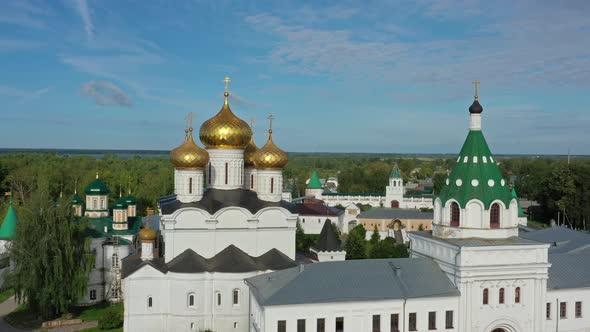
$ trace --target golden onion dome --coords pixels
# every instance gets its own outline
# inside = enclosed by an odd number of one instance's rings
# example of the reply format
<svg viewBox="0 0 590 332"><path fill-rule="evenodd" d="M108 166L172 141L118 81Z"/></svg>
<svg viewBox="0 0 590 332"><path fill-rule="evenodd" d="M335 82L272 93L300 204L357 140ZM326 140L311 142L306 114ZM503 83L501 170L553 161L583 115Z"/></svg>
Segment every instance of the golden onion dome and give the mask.
<svg viewBox="0 0 590 332"><path fill-rule="evenodd" d="M252 136L252 131L249 125L244 121L232 113L228 101L229 94L226 90L224 94L225 99L224 104L220 111L213 117L205 122L200 128L199 135L201 141L206 148L219 149L244 149L249 142Z"/></svg>
<svg viewBox="0 0 590 332"><path fill-rule="evenodd" d="M263 147L258 150L253 159L254 159L255 167L258 169L282 169L288 162L288 158L287 153L282 150L275 145L272 138L272 129L268 131L269 136L266 143Z"/></svg>
<svg viewBox="0 0 590 332"><path fill-rule="evenodd" d="M255 167L255 163L254 159L257 151L259 151L259 149L255 144L253 137L252 136L248 144L245 148L244 153L244 166L247 167Z"/></svg>
<svg viewBox="0 0 590 332"><path fill-rule="evenodd" d="M176 169L203 169L208 164L209 158L208 152L195 144L192 134L194 128L190 127L186 132L185 140L182 144L171 151L170 156L170 160Z"/></svg>
<svg viewBox="0 0 590 332"><path fill-rule="evenodd" d="M141 241L155 241L157 234L156 236L156 232L148 223L144 228L139 231L138 236Z"/></svg>

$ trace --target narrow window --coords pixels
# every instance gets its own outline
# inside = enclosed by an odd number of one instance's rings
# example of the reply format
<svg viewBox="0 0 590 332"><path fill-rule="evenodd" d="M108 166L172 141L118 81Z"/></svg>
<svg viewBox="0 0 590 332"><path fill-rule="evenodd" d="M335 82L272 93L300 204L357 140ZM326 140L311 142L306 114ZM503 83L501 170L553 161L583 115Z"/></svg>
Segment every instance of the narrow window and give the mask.
<svg viewBox="0 0 590 332"><path fill-rule="evenodd" d="M274 178L271 178L271 184L270 193L274 193Z"/></svg>
<svg viewBox="0 0 590 332"><path fill-rule="evenodd" d="M297 322L297 332L305 332L305 326L306 328L305 321L306 323L305 319L298 319Z"/></svg>
<svg viewBox="0 0 590 332"><path fill-rule="evenodd" d="M90 300L96 300L96 290L90 290Z"/></svg>
<svg viewBox="0 0 590 332"><path fill-rule="evenodd" d="M225 164L225 183L227 186L228 182L228 174L229 170L228 166L229 168L227 161Z"/></svg>
<svg viewBox="0 0 590 332"><path fill-rule="evenodd" d="M316 328L317 332L326 332L325 329L325 319L323 318L318 318L316 324Z"/></svg>
<svg viewBox="0 0 590 332"><path fill-rule="evenodd" d="M460 211L459 206L456 202L452 202L450 208L451 206L451 218L450 225L454 227L458 227L460 223Z"/></svg>
<svg viewBox="0 0 590 332"><path fill-rule="evenodd" d="M549 320L551 319L551 303L546 303L546 319Z"/></svg>
<svg viewBox="0 0 590 332"><path fill-rule="evenodd" d="M380 326L380 315L373 315L372 318L372 328L373 332L379 332L381 331Z"/></svg>
<svg viewBox="0 0 590 332"><path fill-rule="evenodd" d="M251 174L250 179L251 183L250 184L250 189L253 189L254 187L254 176L255 175Z"/></svg>
<svg viewBox="0 0 590 332"><path fill-rule="evenodd" d="M436 330L436 312L429 312L428 315L428 329L431 330Z"/></svg>
<svg viewBox="0 0 590 332"><path fill-rule="evenodd" d="M576 303L575 301L575 317L577 318L581 318L582 316L582 303L581 301L577 301Z"/></svg>
<svg viewBox="0 0 590 332"><path fill-rule="evenodd" d="M336 324L335 331L338 332L344 332L344 317L337 317L336 320Z"/></svg>
<svg viewBox="0 0 590 332"><path fill-rule="evenodd" d="M453 327L453 312L451 309L450 311L446 311L445 322L445 328L448 329L452 329Z"/></svg>
<svg viewBox="0 0 590 332"><path fill-rule="evenodd" d="M212 167L211 163L209 163L208 168L208 183L211 184L212 174Z"/></svg>
<svg viewBox="0 0 590 332"><path fill-rule="evenodd" d="M193 180L191 176L189 179L189 194L192 194L193 188Z"/></svg>
<svg viewBox="0 0 590 332"><path fill-rule="evenodd" d="M517 287L515 290L515 303L520 303L521 299L521 291L520 287Z"/></svg>
<svg viewBox="0 0 590 332"><path fill-rule="evenodd" d="M233 303L234 305L238 305L239 303L239 291L238 289L234 289L233 292Z"/></svg>
<svg viewBox="0 0 590 332"><path fill-rule="evenodd" d="M390 332L399 332L399 314L391 314L390 321Z"/></svg>
<svg viewBox="0 0 590 332"><path fill-rule="evenodd" d="M112 255L112 267L114 268L118 268L119 266L119 261L118 256L116 253Z"/></svg>
<svg viewBox="0 0 590 332"><path fill-rule="evenodd" d="M498 203L494 203L491 207L490 212L490 227L493 228L499 228L500 226L500 207Z"/></svg>
<svg viewBox="0 0 590 332"><path fill-rule="evenodd" d="M566 319L567 317L567 306L566 302L561 302L560 305L560 318L562 319Z"/></svg>
<svg viewBox="0 0 590 332"><path fill-rule="evenodd" d="M195 296L194 294L190 294L188 298L188 306L190 307L194 307L195 305Z"/></svg>
<svg viewBox="0 0 590 332"><path fill-rule="evenodd" d="M487 288L483 290L483 304L485 305L489 304L489 291Z"/></svg>
<svg viewBox="0 0 590 332"><path fill-rule="evenodd" d="M286 321L284 320L279 320L277 323L277 331L280 332L286 332Z"/></svg>
<svg viewBox="0 0 590 332"><path fill-rule="evenodd" d="M148 308L151 308L153 305L153 301L151 296L149 297L148 298Z"/></svg>
<svg viewBox="0 0 590 332"><path fill-rule="evenodd" d="M221 305L221 296L220 292L216 292L217 302L217 306L220 307Z"/></svg>
<svg viewBox="0 0 590 332"><path fill-rule="evenodd" d="M500 304L504 304L505 300L504 302L504 297L505 293L504 288L500 288L499 293L499 302Z"/></svg>
<svg viewBox="0 0 590 332"><path fill-rule="evenodd" d="M417 331L417 314L415 313L410 313L409 316L409 331Z"/></svg>
<svg viewBox="0 0 590 332"><path fill-rule="evenodd" d="M97 201L95 198L93 201L92 207L93 205L93 210L96 210L97 208Z"/></svg>

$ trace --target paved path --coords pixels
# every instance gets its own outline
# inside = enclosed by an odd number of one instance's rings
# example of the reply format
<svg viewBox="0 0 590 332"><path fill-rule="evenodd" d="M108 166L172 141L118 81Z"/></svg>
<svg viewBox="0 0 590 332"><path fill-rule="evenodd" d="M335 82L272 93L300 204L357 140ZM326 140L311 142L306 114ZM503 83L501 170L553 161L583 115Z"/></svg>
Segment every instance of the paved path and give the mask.
<svg viewBox="0 0 590 332"><path fill-rule="evenodd" d="M4 321L4 316L13 311L18 307L18 305L15 301L13 296L0 304L0 331L5 332L18 332L27 331L15 328L10 325Z"/></svg>

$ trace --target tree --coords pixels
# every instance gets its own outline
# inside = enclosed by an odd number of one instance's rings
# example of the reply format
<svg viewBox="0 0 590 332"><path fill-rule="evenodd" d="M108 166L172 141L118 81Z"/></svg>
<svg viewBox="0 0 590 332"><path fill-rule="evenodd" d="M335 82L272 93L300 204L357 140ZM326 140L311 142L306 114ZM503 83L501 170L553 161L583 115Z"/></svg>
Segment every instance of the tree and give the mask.
<svg viewBox="0 0 590 332"><path fill-rule="evenodd" d="M54 318L65 312L72 305L85 293L89 274L93 265L94 258L89 249L89 241L86 237L86 223L74 221L71 207L66 199L59 200L56 204L46 193L34 193L26 206L19 210L19 222L15 238L9 250L9 254L14 265L14 269L7 277L7 283L14 287L17 299L26 303L30 309L38 313L45 318Z"/></svg>
<svg viewBox="0 0 590 332"><path fill-rule="evenodd" d="M365 238L366 232L361 224L357 226L351 230L345 243L344 248L346 252L346 259L362 259L366 258L366 244L367 242Z"/></svg>
<svg viewBox="0 0 590 332"><path fill-rule="evenodd" d="M434 194L439 194L444 186L447 175L443 173L435 173L433 179L433 190Z"/></svg>
<svg viewBox="0 0 590 332"><path fill-rule="evenodd" d="M369 242L370 242L371 246L375 246L380 240L380 236L379 231L377 226L375 224L374 229Z"/></svg>

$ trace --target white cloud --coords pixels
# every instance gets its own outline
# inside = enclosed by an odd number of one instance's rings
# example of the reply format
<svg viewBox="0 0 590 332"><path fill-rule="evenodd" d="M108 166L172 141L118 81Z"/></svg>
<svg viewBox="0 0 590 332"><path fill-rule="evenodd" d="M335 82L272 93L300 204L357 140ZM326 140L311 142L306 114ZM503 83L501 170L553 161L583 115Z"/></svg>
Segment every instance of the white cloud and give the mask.
<svg viewBox="0 0 590 332"><path fill-rule="evenodd" d="M71 0L71 4L78 14L83 22L84 28L85 33L88 39L92 39L94 32L94 27L91 16L91 11L86 0Z"/></svg>
<svg viewBox="0 0 590 332"><path fill-rule="evenodd" d="M4 85L0 85L0 95L21 99L23 101L25 101L38 98L50 92L53 88L52 86L48 86L34 91L28 91L19 89Z"/></svg>
<svg viewBox="0 0 590 332"><path fill-rule="evenodd" d="M82 86L81 94L92 97L97 105L104 106L121 106L130 108L133 104L131 98L121 89L112 83L104 81L89 81Z"/></svg>

